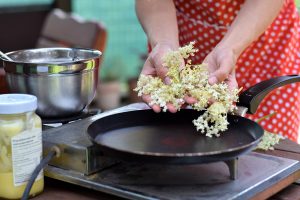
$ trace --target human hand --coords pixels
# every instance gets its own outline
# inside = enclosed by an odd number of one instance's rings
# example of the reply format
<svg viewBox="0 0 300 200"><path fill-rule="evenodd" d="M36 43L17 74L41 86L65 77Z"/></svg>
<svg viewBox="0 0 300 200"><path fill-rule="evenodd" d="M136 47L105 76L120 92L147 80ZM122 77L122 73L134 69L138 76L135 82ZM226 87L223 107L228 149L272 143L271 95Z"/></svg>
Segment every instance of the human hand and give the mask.
<svg viewBox="0 0 300 200"><path fill-rule="evenodd" d="M163 56L174 49L171 45L167 44L157 44L152 50L145 62L143 68L141 72L141 74L146 75L148 75L161 78L165 84L170 84L171 82L170 78L167 75L168 71L167 67L163 66ZM146 103L150 104L151 100L151 99L150 95L142 95L142 98ZM177 111L177 110L170 102L168 105L167 103L168 110L173 113ZM160 106L155 104L151 106L154 111L156 112L160 112L161 110ZM184 67L184 61L182 57L182 67Z"/></svg>
<svg viewBox="0 0 300 200"><path fill-rule="evenodd" d="M234 90L234 89L238 88L238 86L235 75L235 68L238 56L234 52L231 48L230 48L218 46L210 52L206 57L203 62L206 63L208 67L209 75L209 82L211 85L222 82L223 81L227 84L230 90Z"/></svg>
<svg viewBox="0 0 300 200"><path fill-rule="evenodd" d="M207 64L209 73L209 84L213 85L214 84L219 83L223 81L227 84L230 90L232 91L237 88L238 88L238 86L235 75L235 69L236 61L238 56L234 53L234 51L229 48L221 47L217 47L211 51L206 57L203 62ZM197 102L197 100L193 97L187 97L184 99L187 104L193 104ZM210 104L214 102L213 98L212 100L211 98L210 103Z"/></svg>

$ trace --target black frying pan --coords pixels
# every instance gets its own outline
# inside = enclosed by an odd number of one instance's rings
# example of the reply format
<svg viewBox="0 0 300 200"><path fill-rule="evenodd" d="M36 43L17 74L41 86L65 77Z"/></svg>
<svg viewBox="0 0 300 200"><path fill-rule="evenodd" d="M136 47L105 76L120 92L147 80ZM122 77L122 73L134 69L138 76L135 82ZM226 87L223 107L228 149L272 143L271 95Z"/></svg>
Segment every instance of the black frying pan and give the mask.
<svg viewBox="0 0 300 200"><path fill-rule="evenodd" d="M263 130L261 126L255 122L243 117L235 115L228 115L229 126L227 131L223 132L220 137L209 138L196 131L194 126L192 120L197 118L202 113L194 110L185 109L175 113L155 113L151 110L143 110L120 113L101 118L91 124L87 129L87 133L92 141L98 145L105 155L116 157L125 160L167 163L185 164L192 163L204 163L229 160L233 159L253 149L258 143L263 135ZM300 82L300 76L296 75L277 77L260 83L248 89L240 95L238 106L248 108L248 113L254 113L262 100L269 92L278 87L295 82Z"/></svg>

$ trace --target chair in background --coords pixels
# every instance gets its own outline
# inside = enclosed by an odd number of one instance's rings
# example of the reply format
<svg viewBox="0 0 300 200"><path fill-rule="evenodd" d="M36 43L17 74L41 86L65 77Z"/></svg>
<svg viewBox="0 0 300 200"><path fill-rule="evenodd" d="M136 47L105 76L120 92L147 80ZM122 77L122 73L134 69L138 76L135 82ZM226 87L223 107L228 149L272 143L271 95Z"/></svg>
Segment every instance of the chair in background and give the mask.
<svg viewBox="0 0 300 200"><path fill-rule="evenodd" d="M78 47L96 49L104 53L106 47L107 37L107 33L106 29L102 23L95 21L89 20L85 20L78 16L73 14L67 13L59 9L55 9L50 12L46 19L39 39L36 46L39 47L59 47L57 46L66 47ZM92 105L95 104L97 97L98 91ZM100 56L100 65L102 60L103 56Z"/></svg>
<svg viewBox="0 0 300 200"><path fill-rule="evenodd" d="M5 73L3 68L1 66L0 71L0 94L4 94L9 92L8 89L8 88L5 78Z"/></svg>
<svg viewBox="0 0 300 200"><path fill-rule="evenodd" d="M40 35L37 42L36 46L37 48L46 47L76 47L89 48L96 49L104 53L106 47L107 37L107 33L106 29L103 24L97 21L85 20L78 16L73 14L67 13L59 9L55 9L50 12L46 18ZM0 93L8 93L4 72L3 68L0 68ZM100 57L100 63L101 63L103 56Z"/></svg>
<svg viewBox="0 0 300 200"><path fill-rule="evenodd" d="M59 9L55 9L50 12L46 19L36 46L39 47L59 47L57 46L66 47L77 47L97 49L103 53L105 50L107 38L107 33L106 29L103 24L97 21L85 20L78 16L73 14L67 13Z"/></svg>

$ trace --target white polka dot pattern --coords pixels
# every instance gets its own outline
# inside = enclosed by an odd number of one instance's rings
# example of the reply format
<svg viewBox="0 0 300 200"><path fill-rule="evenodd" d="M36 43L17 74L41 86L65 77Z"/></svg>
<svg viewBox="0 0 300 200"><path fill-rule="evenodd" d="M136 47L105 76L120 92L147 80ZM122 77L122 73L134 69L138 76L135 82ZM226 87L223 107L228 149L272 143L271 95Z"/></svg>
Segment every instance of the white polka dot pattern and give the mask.
<svg viewBox="0 0 300 200"><path fill-rule="evenodd" d="M242 53L237 62L236 75L239 86L246 89L255 84L267 79L274 77L291 74L300 74L299 38L300 34L300 19L295 4L293 0L286 0L282 10L274 21L265 32ZM218 43L222 38L230 25L235 18L245 0L230 0L232 1L218 0L214 1L210 0L193 1L187 0L174 0L177 11L180 44L184 45L192 41L196 41L196 46L200 50L197 55L193 58L195 63L201 63L206 56ZM275 90L263 100L255 115L246 117L255 120L272 112L278 113L273 117L261 122L261 125L267 130L287 137L294 141L297 141L300 119L300 84L292 84Z"/></svg>

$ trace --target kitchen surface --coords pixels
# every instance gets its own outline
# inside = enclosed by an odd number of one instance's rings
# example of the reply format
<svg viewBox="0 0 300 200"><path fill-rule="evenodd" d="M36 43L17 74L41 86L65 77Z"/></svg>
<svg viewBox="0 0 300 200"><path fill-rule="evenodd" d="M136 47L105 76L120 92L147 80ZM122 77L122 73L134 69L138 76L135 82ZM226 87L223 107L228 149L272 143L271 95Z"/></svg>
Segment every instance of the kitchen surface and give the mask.
<svg viewBox="0 0 300 200"><path fill-rule="evenodd" d="M46 178L46 186L45 191L41 195L34 198L35 199L43 199L47 200L60 198L63 199L81 199L85 200L100 199L125 199L111 195L91 189L89 189L72 184L50 178ZM289 177L284 181L279 184L275 184L270 190L261 193L253 199L265 199L267 198L271 200L285 200L289 199L291 200L300 199L300 184L293 181L300 177L300 172ZM299 153L300 151L299 146L289 141L283 141L277 146L276 150L268 152L263 152L270 155L288 158L300 161Z"/></svg>
<svg viewBox="0 0 300 200"><path fill-rule="evenodd" d="M44 145L46 149L49 144L60 143L64 143L63 148L67 149L62 157L67 156L62 160L56 159L45 170L46 178L46 188L45 193L35 199L44 199L59 198L74 199L78 198L89 199L119 199L120 197L131 199L264 199L268 198L273 199L299 199L300 185L296 182L300 177L300 167L299 158L300 146L288 140L282 140L273 151L258 151L242 156L238 159L237 176L235 180L230 179L230 168L224 163L216 163L192 165L158 165L139 162L120 162L105 158L98 158L97 161L103 161L102 165L91 164L91 166L97 166L99 170L89 175L84 175L87 171L88 167L86 162L81 163L84 157L72 156L76 146L79 153L79 147L88 148L94 146L83 139L86 135L82 134L79 138L75 136L80 130L62 126L58 128L51 128L44 131ZM87 123L94 117L81 120L83 130ZM74 136L66 137L67 133L66 130L73 130ZM115 113L124 110L128 111L128 106L112 112ZM102 114L98 114L93 118L99 118ZM58 137L52 136L59 133ZM89 191L87 196L84 191ZM87 166L81 168L82 164ZM108 197L107 193L113 195ZM76 125L71 123L69 126ZM68 139L70 143L68 147ZM62 184L66 182L69 184Z"/></svg>
<svg viewBox="0 0 300 200"><path fill-rule="evenodd" d="M288 140L284 140L272 151L258 151L245 155L241 156L236 164L236 173L228 161L224 163L220 162L207 164L174 165L154 164L148 164L144 162L121 162L110 157L100 156L99 158L94 152L98 149L90 141L84 131L94 121L110 115L129 111L142 109L146 108L144 104L133 104L110 111L106 113L100 114L65 125L55 128L49 128L43 132L45 152L49 151L51 146L56 145L62 149L61 158L54 159L45 170L45 173L49 182L49 191L54 191L58 190L60 192L53 194L47 191L41 196L35 198L56 198L60 195L65 198L66 194L72 193L72 198L83 198L81 192L77 193L77 188L80 186L86 188L92 188L89 195L86 199L100 198L113 198L119 197L131 199L267 199L265 198L277 199L296 198L300 191L300 184L295 182L300 178L300 167L299 158L300 146ZM62 184L62 182L72 183L62 187L55 184ZM84 152L91 152L90 155L85 155ZM114 196L106 196L110 194Z"/></svg>
<svg viewBox="0 0 300 200"><path fill-rule="evenodd" d="M118 2L102 0L16 0L8 1L0 0L0 22L3 32L0 41L0 198L46 200L58 199L75 200L111 199L156 200L242 200L246 199L261 200L300 200L300 134L298 129L300 106L294 102L300 101L298 87L300 83L300 58L293 55L298 48L294 34L285 34L291 30L296 30L299 1L289 0L274 3L271 9L260 10L259 3L270 9L270 2L257 1L251 5L241 1L187 1L183 0L157 1L155 5L145 1L126 0ZM237 51L218 48L226 31L243 6L264 17L278 9L278 13L266 28L248 47L249 51L241 51L240 55L235 55ZM172 15L179 29L178 40L182 48L176 48L168 42L160 44L152 41L150 37L157 34L144 33L153 29L159 34L167 32L169 42L176 31L172 31L172 20L163 14L175 11ZM233 67L219 83L225 63L216 55L229 56ZM251 23L252 17L244 19L243 23ZM152 19L150 11L161 17ZM215 73L209 72L215 63ZM240 86L235 88L235 78ZM212 59L216 62L201 63ZM292 45L282 45L293 41ZM289 41L284 37L293 38Z"/></svg>

